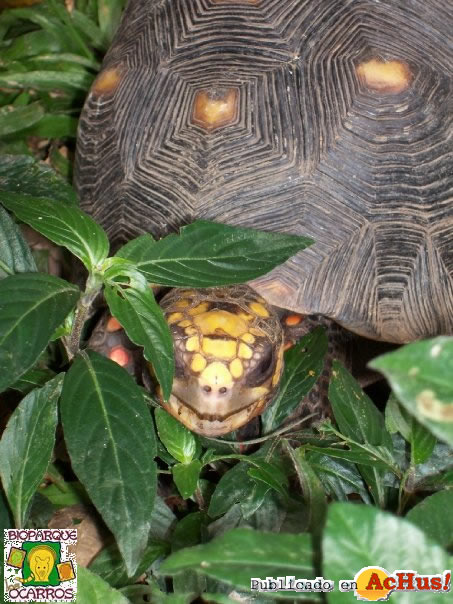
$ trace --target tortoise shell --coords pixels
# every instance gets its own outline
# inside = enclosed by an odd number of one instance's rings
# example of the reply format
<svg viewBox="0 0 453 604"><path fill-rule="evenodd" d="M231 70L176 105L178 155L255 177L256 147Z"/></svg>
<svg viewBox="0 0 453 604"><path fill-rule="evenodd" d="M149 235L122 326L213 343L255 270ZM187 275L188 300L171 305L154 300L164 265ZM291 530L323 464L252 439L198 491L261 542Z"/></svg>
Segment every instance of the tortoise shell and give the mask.
<svg viewBox="0 0 453 604"><path fill-rule="evenodd" d="M453 331L453 219L451 155L452 151L452 16L444 2L427 0L130 0L117 34L88 97L80 123L76 164L76 182L83 208L103 224L115 246L148 230L159 237L197 218L311 236L317 243L252 285L271 303L308 314L317 313L333 318L347 328L371 338L400 342Z"/></svg>

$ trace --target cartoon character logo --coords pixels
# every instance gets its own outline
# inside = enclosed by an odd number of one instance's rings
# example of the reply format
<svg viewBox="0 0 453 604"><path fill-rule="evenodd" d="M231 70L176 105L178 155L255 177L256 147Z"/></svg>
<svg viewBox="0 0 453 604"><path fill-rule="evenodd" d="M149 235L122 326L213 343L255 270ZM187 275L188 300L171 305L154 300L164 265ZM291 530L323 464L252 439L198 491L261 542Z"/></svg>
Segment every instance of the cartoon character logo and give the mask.
<svg viewBox="0 0 453 604"><path fill-rule="evenodd" d="M27 583L31 581L43 583L49 583L49 576L52 571L56 561L56 551L47 545L37 545L28 552L28 562L30 569L30 575L27 579L17 578L22 583Z"/></svg>

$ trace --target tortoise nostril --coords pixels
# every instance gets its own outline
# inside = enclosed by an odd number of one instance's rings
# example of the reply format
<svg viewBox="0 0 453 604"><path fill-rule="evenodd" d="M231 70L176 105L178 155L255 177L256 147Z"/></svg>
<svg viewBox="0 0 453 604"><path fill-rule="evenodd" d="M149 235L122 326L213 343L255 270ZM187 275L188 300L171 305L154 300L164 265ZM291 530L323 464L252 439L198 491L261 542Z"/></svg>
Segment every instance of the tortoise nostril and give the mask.
<svg viewBox="0 0 453 604"><path fill-rule="evenodd" d="M211 393L212 388L210 386L206 385L203 388L205 392L209 393L210 391Z"/></svg>
<svg viewBox="0 0 453 604"><path fill-rule="evenodd" d="M227 388L226 387L222 387L219 389L219 393L222 394L226 393L227 392Z"/></svg>

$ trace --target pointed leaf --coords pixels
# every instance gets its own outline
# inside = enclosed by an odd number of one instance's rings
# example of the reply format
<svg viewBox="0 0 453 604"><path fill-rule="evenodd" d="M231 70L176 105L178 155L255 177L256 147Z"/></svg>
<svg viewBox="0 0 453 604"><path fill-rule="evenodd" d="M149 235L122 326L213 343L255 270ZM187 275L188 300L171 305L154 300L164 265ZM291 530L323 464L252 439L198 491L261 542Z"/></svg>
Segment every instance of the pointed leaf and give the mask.
<svg viewBox="0 0 453 604"><path fill-rule="evenodd" d="M320 482L309 462L304 457L304 449L300 448L295 450L287 442L286 450L289 455L294 467L302 492L303 498L307 506L308 513L307 524L308 530L314 534L319 536L323 528L327 512L327 503L324 491Z"/></svg>
<svg viewBox="0 0 453 604"><path fill-rule="evenodd" d="M186 427L171 416L168 412L161 408L155 409L155 416L159 437L170 454L178 461L183 464L187 464L194 458L199 448L199 440L197 436L186 428Z"/></svg>
<svg viewBox="0 0 453 604"><path fill-rule="evenodd" d="M61 323L77 302L80 292L74 285L68 283L61 279L49 275L36 273L25 273L10 276L0 281L0 392L12 384L34 364L47 345L54 331Z"/></svg>
<svg viewBox="0 0 453 604"><path fill-rule="evenodd" d="M108 602L110 604L130 604L130 601L117 590L113 588L101 578L89 570L79 565L77 571L77 602L93 604L104 604Z"/></svg>
<svg viewBox="0 0 453 604"><path fill-rule="evenodd" d="M15 107L12 105L8 105L0 108L0 137L10 135L32 126L38 122L44 115L44 108L38 103L31 103L30 105Z"/></svg>
<svg viewBox="0 0 453 604"><path fill-rule="evenodd" d="M278 394L271 404L261 416L264 434L270 433L280 425L284 420L288 418L315 384L323 368L325 355L327 351L328 341L325 331L322 327L318 327L310 333L305 336L293 347L285 352L284 363L284 370Z"/></svg>
<svg viewBox="0 0 453 604"><path fill-rule="evenodd" d="M306 457L322 484L327 494L334 499L348 501L348 496L353 493L359 494L365 503L370 503L370 499L366 488L362 478L355 465L347 461L333 458L313 451L308 451Z"/></svg>
<svg viewBox="0 0 453 604"><path fill-rule="evenodd" d="M148 287L141 288L132 286L123 289L119 284L107 284L104 291L107 303L113 316L117 318L133 343L144 348L144 357L152 363L154 371L162 389L164 400L168 400L171 392L174 370L173 342L168 324L160 307L155 300L152 290Z"/></svg>
<svg viewBox="0 0 453 604"><path fill-rule="evenodd" d="M312 553L311 538L308 534L291 535L260 532L243 528L230 531L208 543L180 550L172 554L164 561L159 570L160 574L172 576L183 571L194 570L198 573L226 583L241 591L250 592L250 582L252 577L276 577L290 575L307 578L315 578L312 562ZM297 592L273 592L272 596L286 597L292 599L308 599L312 601L319 601L318 594Z"/></svg>
<svg viewBox="0 0 453 604"><path fill-rule="evenodd" d="M416 525L429 537L445 548L450 548L453 544L453 515L451 512L453 509L453 489L447 489L427 497L410 510L405 518Z"/></svg>
<svg viewBox="0 0 453 604"><path fill-rule="evenodd" d="M314 242L309 238L254 230L205 221L199 221L182 228L179 235L172 234L148 246L142 244L137 247L130 247L118 251L117 255L135 262L138 268L150 282L168 286L208 287L242 283L263 275L295 254Z"/></svg>
<svg viewBox="0 0 453 604"><path fill-rule="evenodd" d="M140 389L123 368L108 359L91 351L76 358L65 379L61 402L61 412L65 438L73 468L107 525L114 534L130 575L134 573L139 564L147 543L156 488L156 470L154 458L156 451L152 421Z"/></svg>
<svg viewBox="0 0 453 604"><path fill-rule="evenodd" d="M443 549L426 538L425 534L407 521L368 505L347 503L334 503L329 506L328 518L323 540L323 576L335 581L337 585L343 579L352 579L361 568L368 566L385 568L389 573L402 569L407 570L413 569L419 574L437 574L451 568L453 560ZM417 591L415 598L413 592L409 591L391 595L400 604L433 604L433 593L429 591ZM348 604L355 600L352 592L340 592L336 590L328 595L328 602L334 604Z"/></svg>
<svg viewBox="0 0 453 604"><path fill-rule="evenodd" d="M0 205L0 278L17 273L30 272L36 272L36 265L28 245L25 240L18 227L6 211Z"/></svg>
<svg viewBox="0 0 453 604"><path fill-rule="evenodd" d="M0 87L27 89L31 88L40 91L47 91L52 92L59 90L70 92L77 90L87 91L94 79L94 75L86 71L74 71L70 72L43 70L21 72L17 71L6 71L0 72Z"/></svg>
<svg viewBox="0 0 453 604"><path fill-rule="evenodd" d="M332 376L329 388L329 398L335 418L342 434L360 443L375 446L384 446L390 453L393 447L390 435L386 429L383 416L355 380L338 361L334 361ZM371 468L367 465L362 465L359 469L370 487L376 503L384 508L386 494L383 482L384 472L377 468Z"/></svg>
<svg viewBox="0 0 453 604"><path fill-rule="evenodd" d="M175 484L183 499L186 499L192 496L196 489L198 482L202 466L201 462L198 460L194 460L185 464L179 463L172 466L172 473Z"/></svg>
<svg viewBox="0 0 453 604"><path fill-rule="evenodd" d="M109 243L105 231L90 217L76 207L68 204L56 202L51 199L34 197L31 201L29 196L11 192L0 191L0 201L20 219L55 243L66 247L85 264L88 270L92 271L107 258L109 247Z"/></svg>
<svg viewBox="0 0 453 604"><path fill-rule="evenodd" d="M34 159L33 157L20 155L4 155L0 157L0 202L1 200L1 192L19 193L22 195L28 195L32 198L43 197L77 205L77 197L72 187L54 170L47 165Z"/></svg>
<svg viewBox="0 0 453 604"><path fill-rule="evenodd" d="M379 357L370 363L371 367L383 373L389 381L396 395L406 409L439 438L453 446L453 383L451 377L453 373L453 337L439 337L433 339L415 342L402 347L395 351Z"/></svg>
<svg viewBox="0 0 453 604"><path fill-rule="evenodd" d="M55 432L57 421L57 402L60 395L63 380L63 376L59 375L47 383L43 388L34 390L23 399L10 418L0 442L0 474L5 492L14 515L16 527L24 527L30 503L37 489L43 478L50 461L55 441Z"/></svg>

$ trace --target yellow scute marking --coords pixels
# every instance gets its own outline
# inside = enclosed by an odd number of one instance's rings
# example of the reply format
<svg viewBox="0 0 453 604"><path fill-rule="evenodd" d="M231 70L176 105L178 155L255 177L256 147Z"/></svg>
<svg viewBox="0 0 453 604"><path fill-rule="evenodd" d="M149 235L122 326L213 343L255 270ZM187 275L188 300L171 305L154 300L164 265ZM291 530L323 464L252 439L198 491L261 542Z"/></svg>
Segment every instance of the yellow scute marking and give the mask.
<svg viewBox="0 0 453 604"><path fill-rule="evenodd" d="M251 327L249 331L251 331L249 332L255 336L261 337L265 335L263 331L261 329L257 328Z"/></svg>
<svg viewBox="0 0 453 604"><path fill-rule="evenodd" d="M199 349L199 340L198 336L192 336L187 339L186 344L186 350L190 352L198 351Z"/></svg>
<svg viewBox="0 0 453 604"><path fill-rule="evenodd" d="M194 317L194 323L200 328L203 335L218 334L222 333L234 337L239 337L248 331L247 323L242 319L236 315L224 310L216 310L200 314Z"/></svg>
<svg viewBox="0 0 453 604"><path fill-rule="evenodd" d="M188 311L191 316L199 315L200 314L205 313L208 311L210 304L206 302L200 304Z"/></svg>
<svg viewBox="0 0 453 604"><path fill-rule="evenodd" d="M222 387L223 386L231 386L232 382L232 376L230 372L224 364L218 361L209 364L203 371L201 377L206 383L212 386Z"/></svg>
<svg viewBox="0 0 453 604"><path fill-rule="evenodd" d="M191 363L191 367L192 371L196 372L200 372L204 370L206 366L207 362L205 358L201 355L201 354L197 353L193 356Z"/></svg>
<svg viewBox="0 0 453 604"><path fill-rule="evenodd" d="M252 311L253 312L258 315L262 317L269 317L269 313L267 309L266 309L264 305L258 302L251 302L249 306Z"/></svg>
<svg viewBox="0 0 453 604"><path fill-rule="evenodd" d="M96 94L104 94L114 92L119 84L121 80L121 71L117 68L112 68L106 70L99 75L96 79L93 85L92 91Z"/></svg>
<svg viewBox="0 0 453 604"><path fill-rule="evenodd" d="M190 301L187 299L184 298L179 300L175 303L175 306L178 308L185 308L189 306L190 305Z"/></svg>
<svg viewBox="0 0 453 604"><path fill-rule="evenodd" d="M214 356L220 359L232 359L236 354L236 350L237 344L236 340L227 340L213 339L208 337L204 337L202 344L202 349L205 354L209 355Z"/></svg>
<svg viewBox="0 0 453 604"><path fill-rule="evenodd" d="M365 83L369 88L378 92L394 94L400 93L410 85L412 78L412 74L407 64L403 61L397 60L383 61L379 58L375 58L361 63L357 68L357 74Z"/></svg>
<svg viewBox="0 0 453 604"><path fill-rule="evenodd" d="M239 345L239 349L238 354L239 357L245 359L249 359L252 357L253 353L252 349L247 345L241 342Z"/></svg>
<svg viewBox="0 0 453 604"><path fill-rule="evenodd" d="M183 317L182 313L178 312L175 312L168 315L167 320L168 323L171 324L176 323L174 322L180 321Z"/></svg>
<svg viewBox="0 0 453 604"><path fill-rule="evenodd" d="M191 325L192 325L192 321L186 319L178 323L179 326L185 328Z"/></svg>
<svg viewBox="0 0 453 604"><path fill-rule="evenodd" d="M241 338L242 340L248 344L253 344L255 341L255 337L250 333L245 333Z"/></svg>
<svg viewBox="0 0 453 604"><path fill-rule="evenodd" d="M242 376L243 372L243 367L242 363L240 359L236 358L229 364L229 368L232 376L234 377L232 378L238 379Z"/></svg>
<svg viewBox="0 0 453 604"><path fill-rule="evenodd" d="M198 332L196 328L192 326L187 326L189 327L185 328L185 333L190 336L197 334Z"/></svg>

